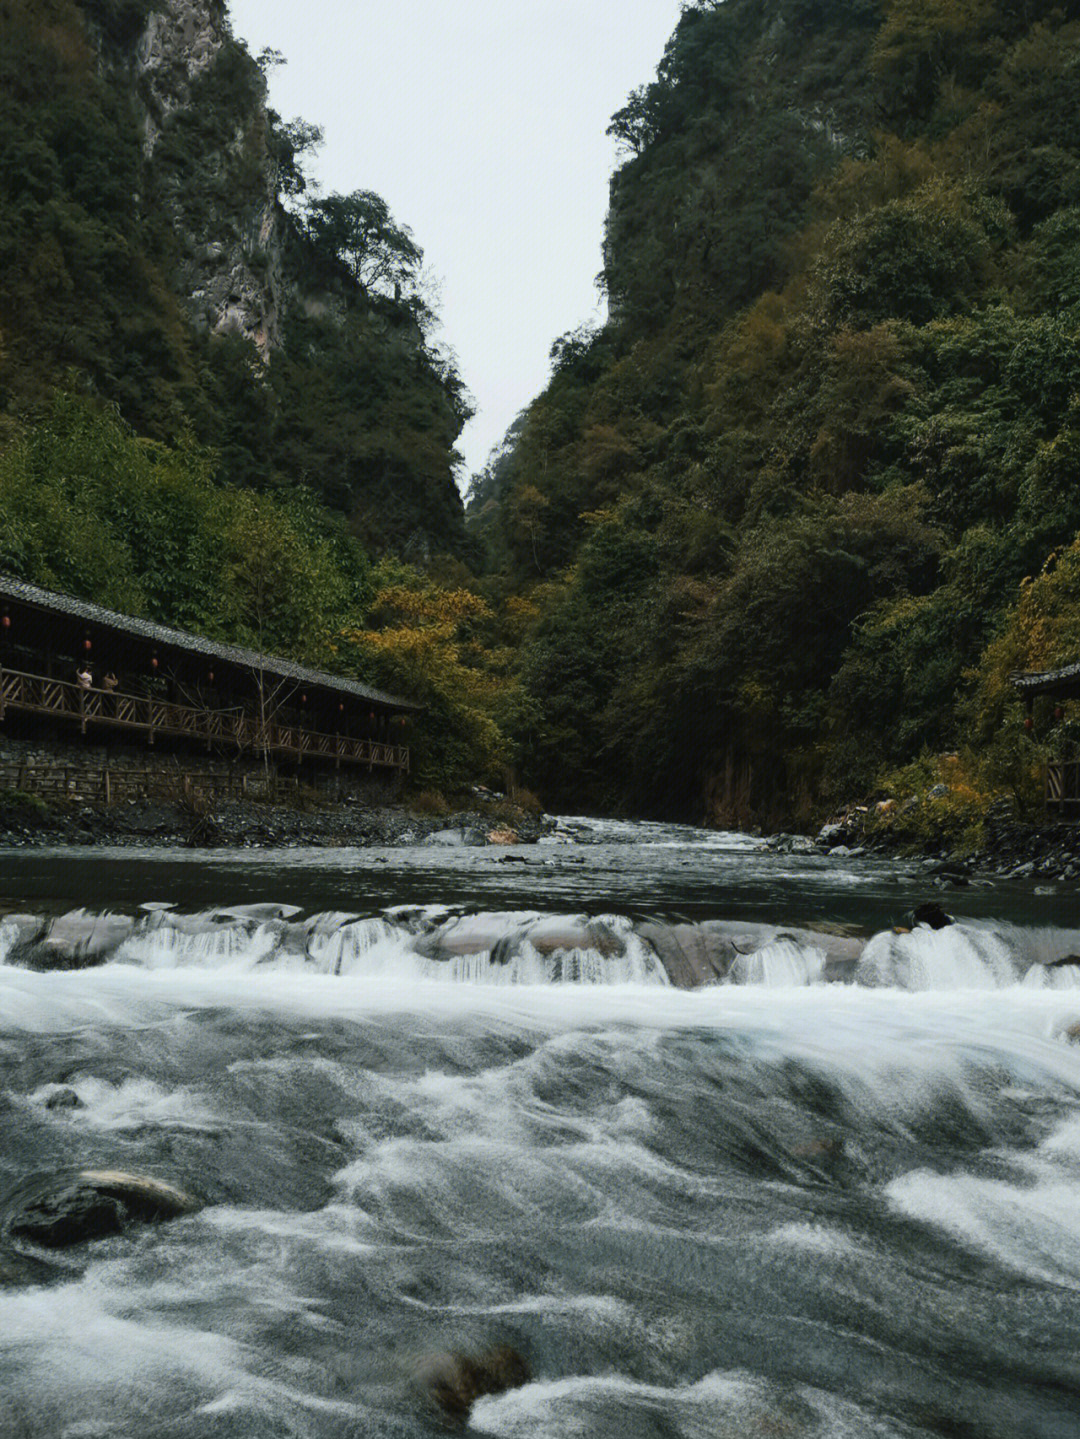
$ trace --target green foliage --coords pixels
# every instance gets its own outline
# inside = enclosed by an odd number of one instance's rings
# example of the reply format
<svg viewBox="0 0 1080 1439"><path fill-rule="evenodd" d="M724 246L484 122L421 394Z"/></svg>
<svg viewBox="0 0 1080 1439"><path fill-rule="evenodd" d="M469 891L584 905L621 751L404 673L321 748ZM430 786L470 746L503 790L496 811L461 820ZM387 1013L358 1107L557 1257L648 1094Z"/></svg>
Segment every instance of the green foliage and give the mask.
<svg viewBox="0 0 1080 1439"><path fill-rule="evenodd" d="M49 812L49 805L40 797L15 788L0 789L0 811L10 823L22 817L44 818Z"/></svg>
<svg viewBox="0 0 1080 1439"><path fill-rule="evenodd" d="M1080 657L1071 560L1080 526L1080 145L1074 82L1080 63L1080 5L1002 0L879 0L828 6L809 0L688 4L652 84L635 92L611 124L627 158L614 179L604 254L610 322L556 342L552 377L473 488L469 522L484 540L493 593L519 595L537 611L520 648L519 670L534 707L518 741L548 802L605 804L694 819L792 824L881 789L881 777L964 748L962 794L909 816L912 841L934 831L970 838L986 798L1004 789L1029 803L1037 756L1021 725L1009 670ZM1020 588L1059 549L1058 569Z"/></svg>
<svg viewBox="0 0 1080 1439"><path fill-rule="evenodd" d="M490 613L484 600L465 588L445 588L400 562L387 562L376 571L377 592L366 628L347 631L344 638L353 662L371 682L397 693L407 693L426 706L421 726L411 741L411 776L422 791L455 792L480 776L496 780L513 757L504 729L505 716L514 710L516 683L508 674L509 656L481 643L481 630Z"/></svg>
<svg viewBox="0 0 1080 1439"><path fill-rule="evenodd" d="M339 524L302 491L265 496L216 484L213 456L186 439L173 448L139 439L118 418L82 400L60 396L48 420L0 453L0 570L127 612L315 663L333 663L335 634L364 614L373 594L367 558Z"/></svg>
<svg viewBox="0 0 1080 1439"><path fill-rule="evenodd" d="M298 203L306 187L304 159L320 140L318 128L299 119L285 123L266 107L263 69L229 32L223 5L214 5L223 43L193 77L160 66L144 74L133 64L135 43L153 6L146 0L3 0L0 4L0 445L24 417L41 417L59 387L77 387L114 405L138 433L170 445L186 430L215 453L229 483L261 489L305 483L346 516L364 542L427 557L443 552L470 553L454 474L460 461L454 446L471 407L452 359L433 342L435 316L419 272L422 251L369 190ZM243 303L257 325L259 296L210 294L210 282L244 271L262 287L267 341L262 359L222 312ZM294 202L291 214L277 208L278 198Z"/></svg>

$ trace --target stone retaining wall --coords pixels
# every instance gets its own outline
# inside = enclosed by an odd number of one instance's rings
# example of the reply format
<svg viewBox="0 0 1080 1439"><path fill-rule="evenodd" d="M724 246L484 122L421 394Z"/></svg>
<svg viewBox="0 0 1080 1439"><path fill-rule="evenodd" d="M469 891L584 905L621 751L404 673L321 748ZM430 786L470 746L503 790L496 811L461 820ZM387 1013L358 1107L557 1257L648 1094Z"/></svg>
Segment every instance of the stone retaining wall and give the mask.
<svg viewBox="0 0 1080 1439"><path fill-rule="evenodd" d="M287 775L251 755L227 759L209 754L156 750L148 746L70 742L45 736L20 737L0 732L0 790L17 789L49 799L66 798L102 803L137 797L179 797L194 790L218 796L286 799L300 788L313 789L329 797L385 803L397 796L401 786L401 773L370 772L345 765L339 770L314 763L292 767Z"/></svg>

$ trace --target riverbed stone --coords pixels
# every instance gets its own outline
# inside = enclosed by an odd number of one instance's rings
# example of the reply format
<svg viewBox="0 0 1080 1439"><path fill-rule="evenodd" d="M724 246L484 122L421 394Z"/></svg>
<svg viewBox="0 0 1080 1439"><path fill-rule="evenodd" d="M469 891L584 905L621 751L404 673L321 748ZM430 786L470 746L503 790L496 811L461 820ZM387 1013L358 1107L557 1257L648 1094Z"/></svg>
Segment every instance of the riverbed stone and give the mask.
<svg viewBox="0 0 1080 1439"><path fill-rule="evenodd" d="M50 1110L60 1110L84 1107L76 1091L69 1086L62 1086L50 1093L45 1102L46 1108Z"/></svg>
<svg viewBox="0 0 1080 1439"><path fill-rule="evenodd" d="M59 1180L55 1187L38 1187L36 1192L17 1202L5 1228L10 1237L47 1248L62 1248L120 1233L132 1222L159 1222L196 1211L201 1205L192 1195L152 1177L113 1170L84 1170L69 1178Z"/></svg>
<svg viewBox="0 0 1080 1439"><path fill-rule="evenodd" d="M134 930L134 920L127 916L115 914L93 914L83 910L78 910L50 920L39 937L29 943L17 944L10 953L8 962L37 970L63 970L90 967L106 962L111 954Z"/></svg>
<svg viewBox="0 0 1080 1439"><path fill-rule="evenodd" d="M687 990L725 978L736 955L736 949L729 937L708 924L696 925L683 924L669 925L658 922L646 922L637 927L638 935L648 942L656 952L673 986Z"/></svg>
<svg viewBox="0 0 1080 1439"><path fill-rule="evenodd" d="M427 1355L415 1365L414 1380L418 1386L443 1413L456 1418L465 1418L477 1398L521 1387L529 1382L531 1375L530 1365L517 1350L507 1345L496 1345L473 1354L450 1350Z"/></svg>

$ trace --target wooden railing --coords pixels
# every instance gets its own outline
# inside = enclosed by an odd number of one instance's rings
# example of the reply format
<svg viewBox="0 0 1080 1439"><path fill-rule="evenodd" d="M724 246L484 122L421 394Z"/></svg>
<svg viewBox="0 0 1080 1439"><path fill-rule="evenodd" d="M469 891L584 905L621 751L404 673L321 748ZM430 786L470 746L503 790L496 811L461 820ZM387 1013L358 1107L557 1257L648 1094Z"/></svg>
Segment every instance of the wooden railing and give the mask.
<svg viewBox="0 0 1080 1439"><path fill-rule="evenodd" d="M1046 808L1049 814L1062 818L1080 819L1080 760L1049 761L1046 771L1045 796Z"/></svg>
<svg viewBox="0 0 1080 1439"><path fill-rule="evenodd" d="M409 770L409 748L376 740L326 734L274 721L263 723L239 711L206 710L158 699L84 688L69 682L0 668L0 721L8 709L62 717L78 723L85 734L88 723L144 733L152 745L157 734L189 738L249 752L285 755L297 761L310 756L347 763Z"/></svg>

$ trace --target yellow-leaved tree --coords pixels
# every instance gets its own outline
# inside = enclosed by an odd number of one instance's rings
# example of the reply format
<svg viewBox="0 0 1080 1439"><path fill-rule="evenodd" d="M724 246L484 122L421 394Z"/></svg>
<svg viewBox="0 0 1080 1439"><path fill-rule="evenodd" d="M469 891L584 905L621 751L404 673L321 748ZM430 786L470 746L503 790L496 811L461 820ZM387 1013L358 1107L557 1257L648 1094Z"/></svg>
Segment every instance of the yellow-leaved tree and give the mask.
<svg viewBox="0 0 1080 1439"><path fill-rule="evenodd" d="M410 734L412 777L420 787L451 792L476 779L502 781L513 754L505 731L520 692L510 673L512 655L507 650L485 642L491 611L486 601L466 588L444 588L399 562L387 561L375 572L379 587L365 629L346 631L342 640L354 650L359 671L379 686L425 705Z"/></svg>

